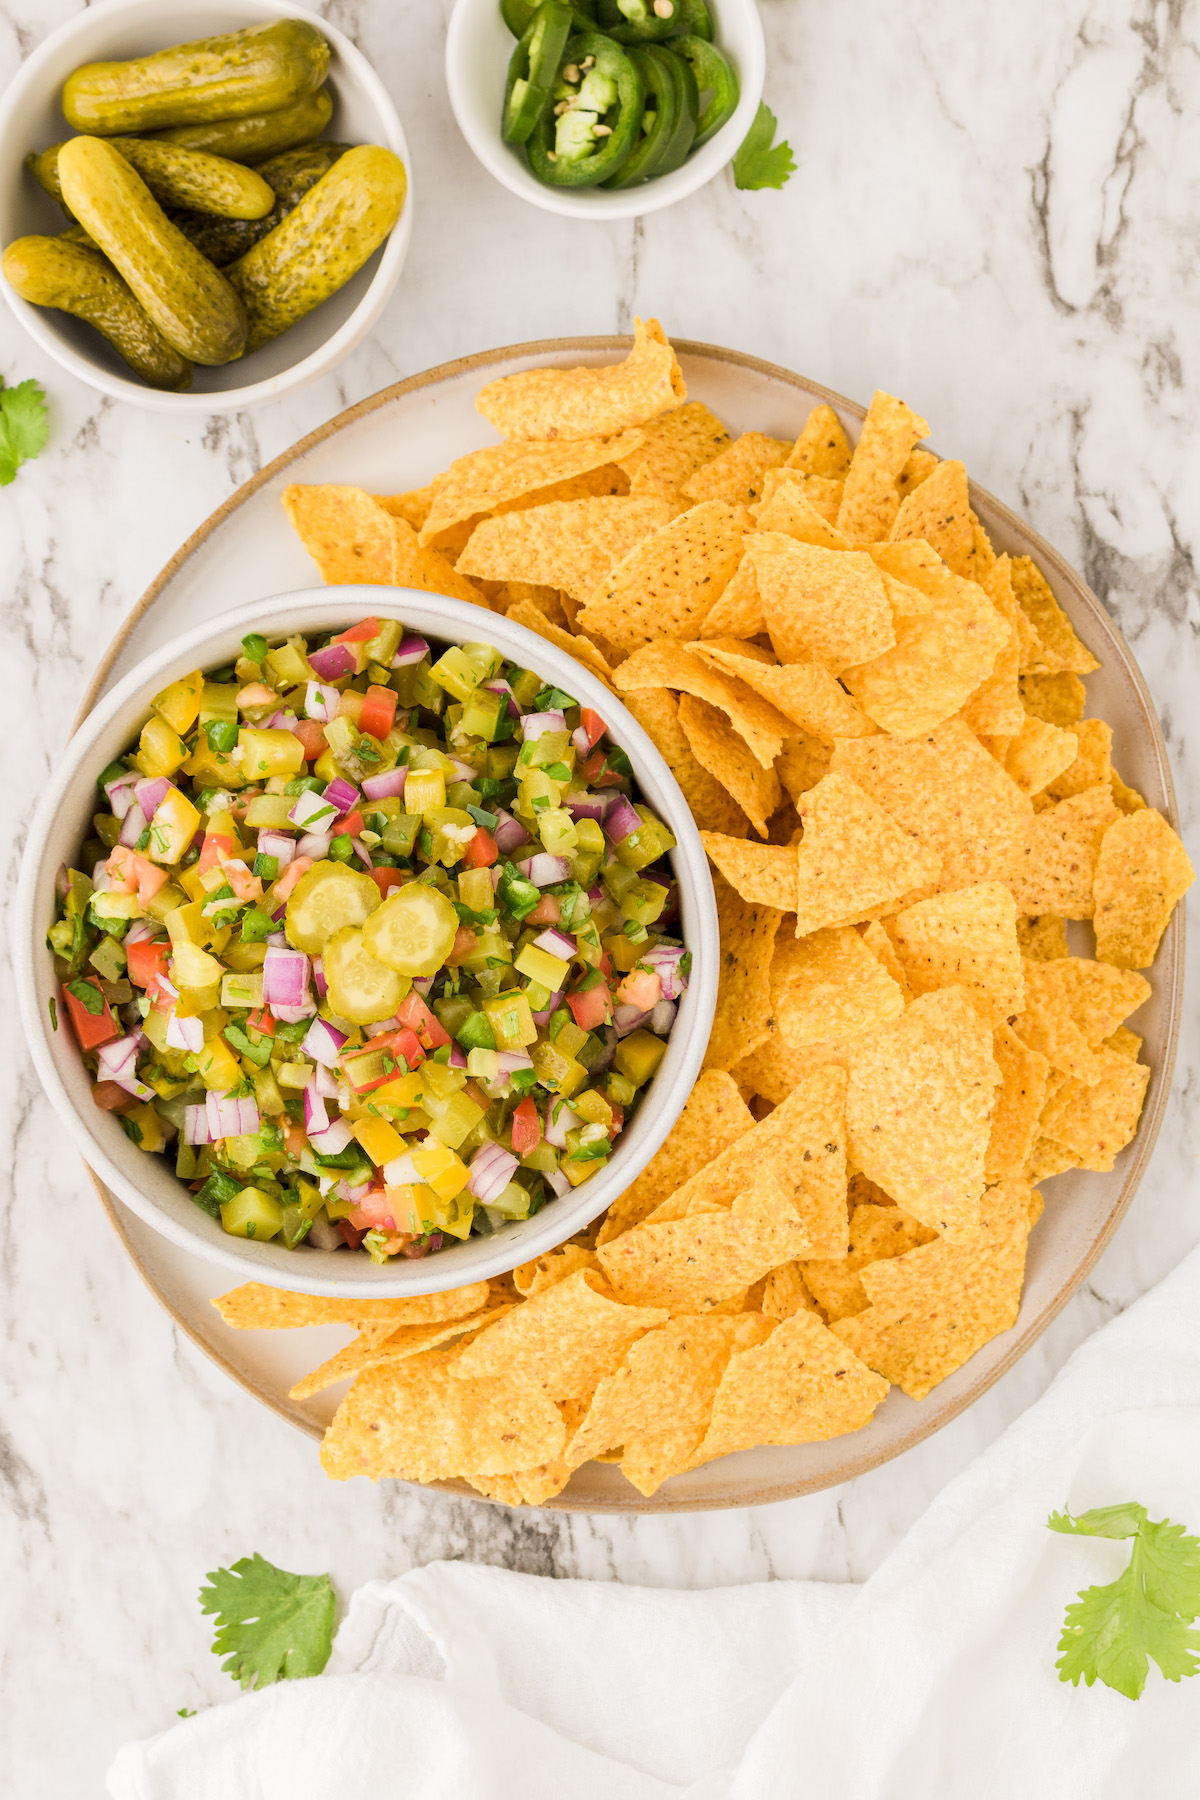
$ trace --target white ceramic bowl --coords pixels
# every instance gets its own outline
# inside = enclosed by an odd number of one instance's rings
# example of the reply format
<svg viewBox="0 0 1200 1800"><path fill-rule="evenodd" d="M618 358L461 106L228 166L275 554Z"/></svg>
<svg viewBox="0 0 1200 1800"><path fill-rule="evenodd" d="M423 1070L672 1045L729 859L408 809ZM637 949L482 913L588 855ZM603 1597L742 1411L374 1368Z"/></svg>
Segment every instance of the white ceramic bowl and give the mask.
<svg viewBox="0 0 1200 1800"><path fill-rule="evenodd" d="M56 235L69 221L23 165L25 154L72 135L60 109L61 88L68 75L83 63L132 57L175 44L282 18L302 18L319 29L330 45L334 113L324 135L334 141L382 145L394 151L405 164L409 187L401 217L387 241L336 295L247 360L212 368L196 367L191 391L178 395L143 385L97 332L65 312L31 306L0 279L6 301L34 340L65 369L106 394L160 411L206 414L263 403L308 384L336 366L374 326L396 287L412 237L413 171L401 122L381 81L356 47L328 21L285 0L100 0L51 33L23 65L0 102L0 248L26 234Z"/></svg>
<svg viewBox="0 0 1200 1800"><path fill-rule="evenodd" d="M503 143L500 127L506 76L515 41L501 17L498 0L457 0L449 24L446 49L446 76L450 99L459 127L478 160L509 190L542 209L571 217L608 220L641 216L666 208L701 188L729 163L751 127L762 97L765 71L765 45L755 0L711 0L716 45L734 65L740 84L740 103L727 124L673 173L624 190L550 188L535 179L522 149Z"/></svg>
<svg viewBox="0 0 1200 1800"><path fill-rule="evenodd" d="M31 825L19 886L15 960L19 1003L35 1066L53 1104L91 1167L129 1208L172 1241L226 1267L236 1277L309 1292L380 1296L437 1291L497 1275L555 1246L598 1216L644 1167L666 1136L698 1075L710 1031L717 989L718 923L706 858L687 804L661 756L624 707L571 657L520 626L466 603L410 590L366 586L296 592L230 611L145 659L106 696L75 734ZM507 657L535 670L599 711L630 758L640 789L679 840L672 861L679 885L683 935L695 962L659 1072L605 1170L534 1216L420 1259L375 1266L364 1255L257 1243L229 1236L194 1203L167 1158L146 1155L127 1139L115 1115L98 1110L90 1095L91 1081L65 1020L52 1030L49 1001L59 992L45 935L53 918L55 871L74 862L96 806L96 775L135 740L155 694L190 669L220 667L237 657L242 637L252 628L270 637L330 630L369 615L396 617L432 640L490 642Z"/></svg>

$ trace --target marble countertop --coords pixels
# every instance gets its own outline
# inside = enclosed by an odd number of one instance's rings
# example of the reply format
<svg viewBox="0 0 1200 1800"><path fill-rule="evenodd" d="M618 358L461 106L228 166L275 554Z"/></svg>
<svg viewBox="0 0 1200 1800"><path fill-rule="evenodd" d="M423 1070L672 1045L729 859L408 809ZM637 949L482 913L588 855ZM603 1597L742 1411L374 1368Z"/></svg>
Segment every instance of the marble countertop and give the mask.
<svg viewBox="0 0 1200 1800"><path fill-rule="evenodd" d="M491 182L460 140L443 90L443 14L404 0L333 0L321 10L359 42L397 100L420 174L420 210L404 282L375 334L329 379L257 412L180 422L102 398L67 377L0 315L0 371L8 382L34 375L51 396L51 446L0 495L0 635L8 678L2 834L15 851L94 663L128 608L186 535L260 465L335 412L398 378L464 353L540 336L628 330L634 313L657 313L671 334L728 345L792 367L865 402L877 385L902 394L933 422L933 439L1072 558L1116 618L1145 670L1172 753L1184 831L1196 828L1200 746L1195 699L1200 478L1194 423L1200 344L1195 236L1200 207L1198 0L920 1L901 9L882 0L763 0L771 100L800 165L784 193L739 194L727 175L665 215L610 226L563 220L531 209ZM331 1570L340 1590L441 1557L477 1559L544 1574L700 1587L789 1576L858 1580L876 1566L940 1487L1035 1398L1079 1341L1159 1279L1200 1235L1196 1129L1187 1102L1200 1071L1195 1021L1187 1019L1172 1101L1154 1158L1129 1215L1090 1279L1031 1353L967 1414L905 1457L841 1489L766 1509L670 1519L519 1514L393 1486L329 1485L307 1440L257 1406L179 1336L128 1263L35 1080L11 1008L4 1018L0 1135L8 1184L2 1219L0 1409L0 1694L5 1792L94 1796L115 1745L231 1695L194 1597L206 1570L255 1549L293 1570ZM0 0L0 86L49 29L76 10L77 0Z"/></svg>

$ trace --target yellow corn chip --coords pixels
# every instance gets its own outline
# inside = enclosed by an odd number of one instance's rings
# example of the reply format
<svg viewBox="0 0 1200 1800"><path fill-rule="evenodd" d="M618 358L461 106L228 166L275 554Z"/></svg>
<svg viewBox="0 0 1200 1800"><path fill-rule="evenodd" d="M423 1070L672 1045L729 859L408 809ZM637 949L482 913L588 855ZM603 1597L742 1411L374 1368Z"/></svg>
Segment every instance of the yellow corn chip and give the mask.
<svg viewBox="0 0 1200 1800"><path fill-rule="evenodd" d="M1026 623L1012 593L1010 559L1005 555L993 561L988 569L979 569L974 579L991 600L997 614L1009 630L998 651L991 670L960 710L964 722L980 736L1010 737L1019 732L1026 718L1019 687L1019 673L1021 654L1021 625Z"/></svg>
<svg viewBox="0 0 1200 1800"><path fill-rule="evenodd" d="M1147 804L1141 794L1125 783L1114 768L1111 776L1113 800L1121 812L1129 814L1144 809Z"/></svg>
<svg viewBox="0 0 1200 1800"><path fill-rule="evenodd" d="M1049 961L1027 961L1025 967L1026 993L1024 1010L1013 1020L1013 1029L1025 1044L1041 1053L1056 1070L1090 1083L1099 1078L1100 1066L1095 1047L1089 1044L1073 1011L1073 978L1067 973L1074 959L1065 957Z"/></svg>
<svg viewBox="0 0 1200 1800"><path fill-rule="evenodd" d="M1066 960L1055 969L1053 978L1059 981L1073 1017L1088 1044L1096 1045L1107 1038L1151 996L1151 985L1142 975L1085 958L1075 957Z"/></svg>
<svg viewBox="0 0 1200 1800"><path fill-rule="evenodd" d="M419 533L424 525L433 501L434 488L432 483L426 487L388 496L374 496L380 506L390 513L402 519Z"/></svg>
<svg viewBox="0 0 1200 1800"><path fill-rule="evenodd" d="M722 713L704 701L685 693L679 702L679 721L697 761L727 789L762 838L768 835L767 821L782 802L782 790L773 768L765 769L755 759Z"/></svg>
<svg viewBox="0 0 1200 1800"><path fill-rule="evenodd" d="M730 1072L742 1091L754 1094L775 1105L782 1104L806 1077L822 1067L833 1065L842 1066L846 1059L845 1047L838 1041L796 1049L788 1045L776 1025L766 1041L733 1066Z"/></svg>
<svg viewBox="0 0 1200 1800"><path fill-rule="evenodd" d="M889 534L891 541L907 539L924 540L957 575L965 575L970 567L973 538L973 521L965 465L959 461L947 460L939 463L902 501Z"/></svg>
<svg viewBox="0 0 1200 1800"><path fill-rule="evenodd" d="M1144 809L1121 815L1104 830L1095 871L1094 884L1097 958L1126 970L1151 966L1174 908L1194 881L1194 870L1180 839L1160 813L1153 809Z"/></svg>
<svg viewBox="0 0 1200 1800"><path fill-rule="evenodd" d="M732 443L728 431L709 409L700 402L689 402L641 425L641 447L622 456L619 463L633 482L649 480L659 483L666 492L676 492L693 472L712 460Z"/></svg>
<svg viewBox="0 0 1200 1800"><path fill-rule="evenodd" d="M829 746L804 733L787 738L775 764L782 785L794 804L829 771L832 752Z"/></svg>
<svg viewBox="0 0 1200 1800"><path fill-rule="evenodd" d="M671 509L661 500L603 497L569 501L559 501L483 520L474 530L459 560L461 573L498 581L521 580L561 589L582 601L629 550L667 524Z"/></svg>
<svg viewBox="0 0 1200 1800"><path fill-rule="evenodd" d="M488 1302L488 1283L481 1282L431 1295L381 1299L357 1299L294 1293L256 1283L245 1284L211 1301L227 1325L235 1329L286 1329L319 1324L345 1324L360 1327L387 1324L391 1329L465 1318L480 1311Z"/></svg>
<svg viewBox="0 0 1200 1800"><path fill-rule="evenodd" d="M627 691L622 697L627 708L647 733L667 762L682 791L698 827L733 837L746 837L750 829L749 822L726 788L701 766L691 751L679 721L679 703L674 694L665 689L646 688Z"/></svg>
<svg viewBox="0 0 1200 1800"><path fill-rule="evenodd" d="M757 508L757 529L761 532L782 532L800 542L841 550L851 550L852 544L831 521L835 517L840 490L835 483L822 485L835 490L837 498L817 490L814 478L801 476L797 470L784 469L769 472L763 483L763 497Z"/></svg>
<svg viewBox="0 0 1200 1800"><path fill-rule="evenodd" d="M741 897L752 905L764 906L779 911L794 911L796 900L795 852L787 846L759 845L701 830L700 837L710 860Z"/></svg>
<svg viewBox="0 0 1200 1800"><path fill-rule="evenodd" d="M872 1304L867 1309L834 1325L831 1330L864 1361L919 1401L988 1342L1015 1324L1019 1310L1033 1195L1025 1182L1014 1179L988 1189L982 1202L979 1235L973 1243L959 1244L944 1240L918 1247L897 1258L869 1264L860 1278Z"/></svg>
<svg viewBox="0 0 1200 1800"><path fill-rule="evenodd" d="M901 503L897 483L913 449L928 432L928 424L898 399L877 390L864 421L845 479L845 488L837 522L838 528L854 539L876 542L885 539L894 522Z"/></svg>
<svg viewBox="0 0 1200 1800"><path fill-rule="evenodd" d="M782 466L791 448L790 444L756 432L742 434L734 443L721 450L715 458L692 473L681 485L681 493L692 502L716 500L732 506L747 506L761 498L763 476L768 469Z"/></svg>
<svg viewBox="0 0 1200 1800"><path fill-rule="evenodd" d="M617 1367L634 1339L666 1318L665 1311L617 1305L609 1295L601 1275L583 1268L526 1301L480 1335L462 1353L452 1368L455 1380L504 1379L556 1399L589 1397L601 1377Z"/></svg>
<svg viewBox="0 0 1200 1800"><path fill-rule="evenodd" d="M1016 933L1016 911L1010 891L999 883L988 883L925 899L898 913L889 923L889 935L914 995L954 986L964 989L984 1019L994 1027L1020 1010L1024 997L1022 961Z"/></svg>
<svg viewBox="0 0 1200 1800"><path fill-rule="evenodd" d="M713 1024L705 1056L705 1068L726 1070L766 1038L771 1009L770 982L771 959L783 912L769 905L751 904L718 874L714 881L720 931L721 955L718 994Z"/></svg>
<svg viewBox="0 0 1200 1800"><path fill-rule="evenodd" d="M1106 782L1044 808L1036 815L1025 852L1011 885L1019 911L1030 914L1053 913L1069 919L1092 918L1094 910L1093 883L1105 831L1122 816L1112 802L1110 785Z"/></svg>
<svg viewBox="0 0 1200 1800"><path fill-rule="evenodd" d="M895 643L885 654L842 671L842 680L871 719L894 736L908 738L924 735L960 710L989 675L1011 631L978 584L950 576L954 589L936 600L886 573L884 579L893 617Z"/></svg>
<svg viewBox="0 0 1200 1800"><path fill-rule="evenodd" d="M945 891L992 881L1010 882L1019 866L1034 823L1031 803L960 720L949 720L927 736L905 742L881 736L837 744L832 761L832 770L844 772L890 814L902 828L941 858L940 887Z"/></svg>
<svg viewBox="0 0 1200 1800"><path fill-rule="evenodd" d="M502 1305L483 1310L466 1318L439 1323L407 1325L383 1336L373 1331L366 1332L292 1387L289 1391L291 1399L303 1400L345 1379L356 1376L368 1369L398 1363L490 1322L506 1308Z"/></svg>
<svg viewBox="0 0 1200 1800"><path fill-rule="evenodd" d="M883 579L867 552L837 551L799 542L784 532L751 532L744 542L753 563L768 630L781 663L821 660L834 674L883 654L897 642L892 613Z"/></svg>
<svg viewBox="0 0 1200 1800"><path fill-rule="evenodd" d="M1082 679L1071 673L1046 675L1033 673L1020 675L1019 682L1021 699L1028 713L1050 724L1066 728L1082 719L1086 701L1086 692Z"/></svg>
<svg viewBox="0 0 1200 1800"><path fill-rule="evenodd" d="M598 1270L598 1263L593 1251L578 1243L567 1243L529 1262L520 1265L512 1271L515 1288L522 1297L529 1298L550 1288L558 1282L585 1269Z"/></svg>
<svg viewBox="0 0 1200 1800"><path fill-rule="evenodd" d="M604 1244L647 1216L663 1198L682 1186L704 1166L753 1128L754 1121L730 1074L711 1068L703 1070L667 1139L639 1176L612 1204L598 1233L597 1244Z"/></svg>
<svg viewBox="0 0 1200 1800"><path fill-rule="evenodd" d="M1002 1023L994 1030L993 1053L1001 1078L992 1115L990 1135L985 1153L985 1173L989 1180L1019 1176L1029 1161L1039 1129L1039 1121L1046 1094L1050 1063L1040 1052L1029 1047L1009 1025Z"/></svg>
<svg viewBox="0 0 1200 1800"><path fill-rule="evenodd" d="M1112 728L1101 719L1086 719L1070 728L1076 740L1077 754L1065 768L1046 783L1046 793L1054 800L1067 799L1097 785L1107 786L1112 791L1112 763L1111 758Z"/></svg>
<svg viewBox="0 0 1200 1800"><path fill-rule="evenodd" d="M770 769L787 736L792 735L793 724L751 688L714 667L688 647L670 638L661 638L635 651L621 664L613 679L621 693L647 687L666 687L681 689L720 708L728 717L762 767Z"/></svg>
<svg viewBox="0 0 1200 1800"><path fill-rule="evenodd" d="M801 1311L817 1312L817 1304L804 1279L797 1262L789 1262L771 1272L764 1280L758 1311L767 1318L779 1321L789 1318Z"/></svg>
<svg viewBox="0 0 1200 1800"><path fill-rule="evenodd" d="M934 1241L938 1235L893 1204L883 1205L867 1203L854 1206L850 1218L847 1256L833 1259L806 1259L799 1265L807 1287L830 1322L863 1311L869 1303L858 1272L870 1263L899 1256L920 1245Z"/></svg>
<svg viewBox="0 0 1200 1800"><path fill-rule="evenodd" d="M897 485L902 501L933 474L940 465L940 459L934 453L917 448L913 450L907 460L897 480Z"/></svg>
<svg viewBox="0 0 1200 1800"><path fill-rule="evenodd" d="M785 1040L795 1048L837 1037L848 1038L897 1017L904 1009L904 994L856 931L848 927L819 930L806 937L781 936L777 941L771 968L771 988L774 1014Z"/></svg>
<svg viewBox="0 0 1200 1800"><path fill-rule="evenodd" d="M613 672L598 649L586 636L569 634L554 624L535 606L528 602L519 602L509 607L508 618L536 633L539 637L572 655L587 669L611 687Z"/></svg>
<svg viewBox="0 0 1200 1800"><path fill-rule="evenodd" d="M1091 1085L1068 1077L1047 1102L1042 1115L1041 1130L1072 1156L1074 1165L1101 1173L1113 1169L1116 1156L1135 1136L1151 1069L1119 1051L1102 1046L1096 1052L1100 1066L1100 1077Z"/></svg>
<svg viewBox="0 0 1200 1800"><path fill-rule="evenodd" d="M638 432L616 439L603 438L543 443L513 442L482 448L456 460L433 485L433 499L421 532L422 544L438 543L442 533L468 519L492 513L541 490L617 462L621 455L637 449L642 441Z"/></svg>
<svg viewBox="0 0 1200 1800"><path fill-rule="evenodd" d="M805 830L796 850L796 936L802 937L827 925L850 924L891 912L915 891L937 882L940 865L937 855L918 843L849 777L834 770L799 799L798 808Z"/></svg>
<svg viewBox="0 0 1200 1800"><path fill-rule="evenodd" d="M712 637L731 636L742 639L752 637L767 629L753 564L748 555L743 555L732 577L699 627L700 633Z"/></svg>
<svg viewBox="0 0 1200 1800"><path fill-rule="evenodd" d="M1076 759L1079 745L1073 731L1062 729L1027 713L1018 732L1009 742L1002 760L1005 770L1024 793L1031 795L1042 791Z"/></svg>
<svg viewBox="0 0 1200 1800"><path fill-rule="evenodd" d="M560 589L524 582L508 582L501 585L497 600L498 608L508 614L514 606L523 605L533 606L552 624L564 631L570 628Z"/></svg>
<svg viewBox="0 0 1200 1800"><path fill-rule="evenodd" d="M661 637L687 639L695 637L709 611L734 574L741 559L748 515L719 501L705 501L670 520L599 575L579 618L584 630L598 630L628 653Z"/></svg>
<svg viewBox="0 0 1200 1800"><path fill-rule="evenodd" d="M773 665L746 654L733 652L714 641L700 641L689 646L697 655L750 686L796 726L830 745L839 737L870 736L876 727L825 666L814 661ZM755 651L758 646L746 645L744 650Z"/></svg>
<svg viewBox="0 0 1200 1800"><path fill-rule="evenodd" d="M1105 1047L1136 1061L1139 1055L1143 1039L1122 1025L1102 1041Z"/></svg>
<svg viewBox="0 0 1200 1800"><path fill-rule="evenodd" d="M293 486L283 490L282 500L291 523L327 584L370 583L415 587L428 592L442 593L487 606L482 593L437 552L422 547L413 528L401 517L390 512L362 489L345 486Z"/></svg>
<svg viewBox="0 0 1200 1800"><path fill-rule="evenodd" d="M992 1055L992 1034L962 990L948 989L919 996L896 1022L848 1043L849 1081L847 1115L851 1154L857 1166L922 1223L956 1240L970 1237L979 1225L978 1201L984 1186L984 1158L998 1070Z"/></svg>
<svg viewBox="0 0 1200 1800"><path fill-rule="evenodd" d="M1098 669L1099 663L1080 641L1037 565L1028 557L1016 557L1012 564L1013 590L1018 603L1035 629L1042 648L1041 655L1032 672L1049 675L1068 673L1083 675Z"/></svg>
<svg viewBox="0 0 1200 1800"><path fill-rule="evenodd" d="M675 355L657 320L634 320L634 345L625 360L604 366L567 369L537 368L501 378L480 389L475 406L504 439L580 439L610 437L680 406L686 397L686 387Z"/></svg>
<svg viewBox="0 0 1200 1800"><path fill-rule="evenodd" d="M820 1441L862 1428L888 1391L888 1382L875 1375L810 1312L804 1311L778 1324L762 1345L732 1354L715 1397L709 1429L696 1456L701 1462L760 1444L793 1444Z"/></svg>
<svg viewBox="0 0 1200 1800"><path fill-rule="evenodd" d="M831 406L822 403L811 411L787 458L787 466L811 474L834 480L843 480L850 466L852 452L838 416Z"/></svg>
<svg viewBox="0 0 1200 1800"><path fill-rule="evenodd" d="M887 929L877 921L871 921L858 928L862 941L882 965L899 988L906 1005L914 997L903 966L899 959Z"/></svg>
<svg viewBox="0 0 1200 1800"><path fill-rule="evenodd" d="M1065 920L1055 915L1028 916L1020 915L1017 920L1017 935L1023 958L1036 961L1046 961L1069 955Z"/></svg>

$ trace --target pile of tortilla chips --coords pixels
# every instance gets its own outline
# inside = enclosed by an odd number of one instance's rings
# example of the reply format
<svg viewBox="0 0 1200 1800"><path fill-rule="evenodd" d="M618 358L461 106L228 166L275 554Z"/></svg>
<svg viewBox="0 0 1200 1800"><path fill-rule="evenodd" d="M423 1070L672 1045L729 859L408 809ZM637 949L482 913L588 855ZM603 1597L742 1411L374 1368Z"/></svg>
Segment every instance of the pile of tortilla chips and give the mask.
<svg viewBox="0 0 1200 1800"><path fill-rule="evenodd" d="M293 1390L301 1398L353 1374L321 1452L331 1477L462 1478L493 1499L536 1504L556 1495L586 1459L615 1460L641 1494L711 1458L758 1445L796 1445L859 1430L894 1383L917 1401L1018 1318L1028 1237L1044 1206L1037 1184L1073 1167L1106 1172L1135 1133L1149 1075L1127 1021L1152 991L1143 974L1193 873L1177 834L1115 771L1110 726L1085 717L1084 676L1097 667L1031 559L996 554L972 509L964 466L917 448L928 427L902 401L877 393L853 450L830 407L814 410L793 443L752 432L735 439L686 390L672 349L652 320L622 363L600 369L538 370L491 383L479 403L505 441L462 458L423 490L377 499L356 488L289 488L288 512L327 581L376 580L473 598L569 650L617 691L676 773L712 861L721 926L721 985L705 1069L663 1149L590 1231L500 1280L411 1300L317 1299L250 1285L216 1302L228 1324L248 1328L344 1321L359 1336ZM1091 921L1095 957L1070 953L1066 922Z"/></svg>

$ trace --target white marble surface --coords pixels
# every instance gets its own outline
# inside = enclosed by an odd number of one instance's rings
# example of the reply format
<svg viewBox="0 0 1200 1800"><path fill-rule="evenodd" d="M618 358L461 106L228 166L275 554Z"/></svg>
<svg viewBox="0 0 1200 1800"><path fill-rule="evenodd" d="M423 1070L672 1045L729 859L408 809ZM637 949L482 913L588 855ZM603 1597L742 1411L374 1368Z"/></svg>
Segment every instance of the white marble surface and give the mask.
<svg viewBox="0 0 1200 1800"><path fill-rule="evenodd" d="M544 335L627 329L634 312L657 312L672 333L725 344L787 364L862 400L879 384L907 396L933 423L933 438L1072 557L1116 616L1148 675L1172 750L1185 830L1196 825L1200 743L1196 722L1200 468L1192 417L1200 379L1200 284L1194 251L1200 207L1200 4L1195 0L1046 0L764 1L771 99L800 167L785 193L738 194L726 176L679 208L641 223L597 227L542 215L490 183L459 139L442 87L442 14L408 0L336 0L324 10L366 50L399 103L421 177L422 205L405 282L375 335L330 379L266 410L187 426L103 399L65 378L0 317L0 372L40 378L51 398L52 447L0 495L0 637L6 680L4 839L19 850L30 809L99 652L149 579L195 525L263 462L334 412L396 378L465 352ZM787 1576L856 1579L875 1566L940 1486L1034 1398L1079 1341L1157 1280L1200 1235L1200 1179L1188 1096L1200 1075L1197 1033L1188 1018L1170 1111L1147 1179L1112 1247L1038 1347L968 1414L905 1458L841 1490L759 1511L645 1520L510 1513L402 1489L326 1484L310 1443L264 1412L180 1340L126 1261L34 1081L10 1011L4 1020L0 1134L9 1186L0 1220L3 1339L0 1393L0 1788L11 1794L95 1795L115 1744L234 1692L212 1657L194 1595L206 1569L254 1549L295 1570L330 1569L341 1589L445 1555L602 1580L701 1586ZM74 5L74 0L0 0L0 83Z"/></svg>

